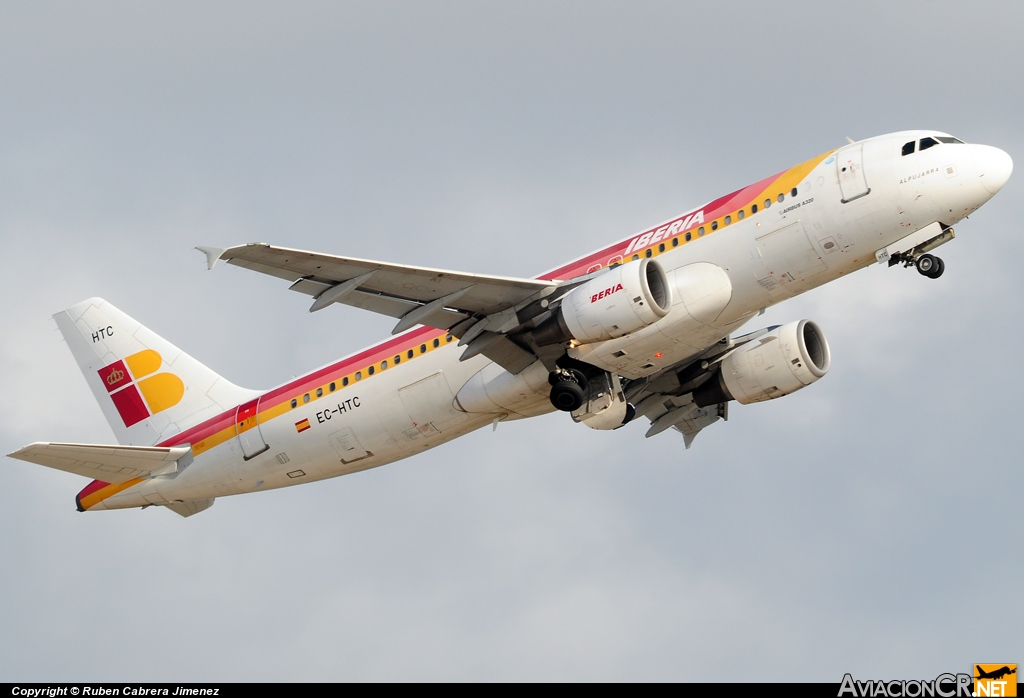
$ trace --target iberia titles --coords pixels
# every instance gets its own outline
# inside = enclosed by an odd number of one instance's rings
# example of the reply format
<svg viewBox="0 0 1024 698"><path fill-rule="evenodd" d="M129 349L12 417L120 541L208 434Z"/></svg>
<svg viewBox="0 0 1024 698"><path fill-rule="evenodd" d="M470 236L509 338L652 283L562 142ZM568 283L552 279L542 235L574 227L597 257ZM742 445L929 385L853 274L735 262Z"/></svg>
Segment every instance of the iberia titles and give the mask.
<svg viewBox="0 0 1024 698"><path fill-rule="evenodd" d="M620 282L616 286L605 289L596 294L591 295L591 303L594 303L618 291L623 290L623 286Z"/></svg>
<svg viewBox="0 0 1024 698"><path fill-rule="evenodd" d="M704 212L702 208L694 213L677 219L654 230L649 231L633 239L623 254L628 254L636 250L641 249L651 244L655 244L663 239L669 238L696 225L704 223Z"/></svg>

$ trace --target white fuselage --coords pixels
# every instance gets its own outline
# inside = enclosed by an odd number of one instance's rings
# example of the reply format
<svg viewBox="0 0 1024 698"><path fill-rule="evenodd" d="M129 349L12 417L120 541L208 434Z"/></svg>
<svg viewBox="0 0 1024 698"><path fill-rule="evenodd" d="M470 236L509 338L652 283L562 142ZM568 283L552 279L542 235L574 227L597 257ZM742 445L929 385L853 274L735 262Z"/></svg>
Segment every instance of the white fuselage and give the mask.
<svg viewBox="0 0 1024 698"><path fill-rule="evenodd" d="M688 278L708 279L707 299L678 293L669 315L639 331L616 339L569 348L573 357L628 378L646 377L691 358L724 338L766 308L876 262L876 252L932 224L954 225L987 201L1002 184L994 162L1002 152L986 146L948 143L903 156L902 145L936 132L904 132L866 140L824 155L780 194L771 189L770 207L764 208L765 193L758 195L757 212L743 202L743 217L732 216L712 231L708 217L705 232L675 246L637 245L636 235L608 250L628 251L623 262L629 263L636 246L642 259L648 248L671 278L689 266ZM174 477L156 477L103 500L96 508L121 508L238 494L329 478L390 463L451 440L500 419L516 419L552 412L546 369L538 362L515 377L481 355L460 363L461 348L441 333L439 346L383 369L320 395L305 387L294 393L296 407L259 421L257 432L226 439L196 455L194 462ZM246 460L243 446L252 454L254 438L270 447Z"/></svg>

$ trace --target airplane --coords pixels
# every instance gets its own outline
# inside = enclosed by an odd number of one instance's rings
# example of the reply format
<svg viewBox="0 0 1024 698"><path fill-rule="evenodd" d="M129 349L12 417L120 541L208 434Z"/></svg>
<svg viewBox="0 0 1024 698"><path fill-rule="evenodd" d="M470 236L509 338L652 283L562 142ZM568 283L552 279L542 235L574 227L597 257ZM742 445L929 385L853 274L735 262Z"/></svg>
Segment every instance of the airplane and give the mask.
<svg viewBox="0 0 1024 698"><path fill-rule="evenodd" d="M976 679L990 679L997 680L1009 675L1016 673L1016 668L1011 669L1010 667L1005 665L998 669L988 672L981 669L980 665L976 665Z"/></svg>
<svg viewBox="0 0 1024 698"><path fill-rule="evenodd" d="M1011 156L996 147L966 143L945 133L925 130L894 133L848 143L532 278L491 276L321 254L256 243L227 248L199 247L211 271L218 260L281 279L313 299L310 313L338 303L397 318L391 338L264 392L236 386L102 299L90 298L53 316L116 438L117 445L34 442L9 456L93 479L75 498L79 512L161 506L187 517L211 507L215 498L312 482L381 466L432 448L487 425L562 411L589 429L614 430L640 417L649 421L646 437L675 429L688 449L699 431L728 416L729 403L749 404L783 397L816 382L830 370L830 348L820 327L806 319L738 335L734 332L773 305L873 264L914 269L931 280L941 276L946 264L931 252L955 238L953 227L999 192L1012 173Z"/></svg>

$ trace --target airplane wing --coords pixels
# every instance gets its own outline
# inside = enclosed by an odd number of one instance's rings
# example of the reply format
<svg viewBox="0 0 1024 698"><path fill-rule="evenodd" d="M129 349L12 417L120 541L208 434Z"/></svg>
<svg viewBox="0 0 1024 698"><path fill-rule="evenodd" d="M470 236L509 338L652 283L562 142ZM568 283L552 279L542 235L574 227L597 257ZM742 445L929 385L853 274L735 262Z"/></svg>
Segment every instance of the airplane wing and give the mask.
<svg viewBox="0 0 1024 698"><path fill-rule="evenodd" d="M555 282L467 273L343 257L253 243L224 249L205 247L196 248L206 254L210 269L219 260L292 282L290 289L313 296L312 313L336 302L399 318L392 334L397 334L419 324L448 330L470 347L462 356L463 361L479 353L487 356L515 374L538 359L529 349L507 338L508 332L523 324L517 311L566 287Z"/></svg>
<svg viewBox="0 0 1024 698"><path fill-rule="evenodd" d="M644 437L649 438L669 429L674 429L682 434L687 450L701 430L720 420L728 421L728 402L700 407L694 403L692 393L695 388L712 378L719 362L735 349L764 335L768 330L762 329L741 336L727 339L704 351L646 378L629 382L624 388L627 398L636 411L636 417L647 417L651 424Z"/></svg>
<svg viewBox="0 0 1024 698"><path fill-rule="evenodd" d="M149 477L158 474L172 473L185 467L192 461L191 446L167 447L149 447L36 442L9 454L10 457L68 472L112 484L122 483L133 479Z"/></svg>
<svg viewBox="0 0 1024 698"><path fill-rule="evenodd" d="M679 397L670 394L654 393L645 396L637 408L637 415L647 417L652 424L644 436L648 438L671 428L681 433L683 437L685 448L689 449L697 434L703 429L721 419L728 421L728 403L722 403L701 407L694 404L691 395Z"/></svg>

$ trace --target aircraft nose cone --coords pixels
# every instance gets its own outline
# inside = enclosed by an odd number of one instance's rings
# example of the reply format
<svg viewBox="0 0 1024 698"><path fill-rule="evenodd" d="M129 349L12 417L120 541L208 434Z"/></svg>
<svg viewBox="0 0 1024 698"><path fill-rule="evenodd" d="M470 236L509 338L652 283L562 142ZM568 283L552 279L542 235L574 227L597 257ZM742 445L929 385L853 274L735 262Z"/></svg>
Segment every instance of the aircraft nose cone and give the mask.
<svg viewBox="0 0 1024 698"><path fill-rule="evenodd" d="M992 195L996 194L1007 182L1013 170L1013 163L1011 157L1001 149L989 146L975 146L974 159L977 173L984 188Z"/></svg>

